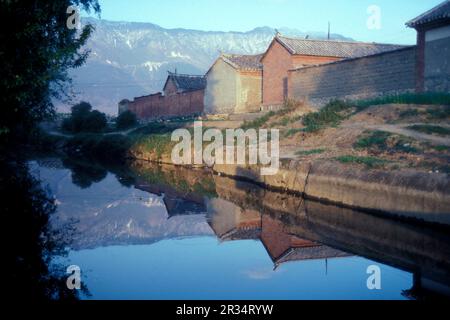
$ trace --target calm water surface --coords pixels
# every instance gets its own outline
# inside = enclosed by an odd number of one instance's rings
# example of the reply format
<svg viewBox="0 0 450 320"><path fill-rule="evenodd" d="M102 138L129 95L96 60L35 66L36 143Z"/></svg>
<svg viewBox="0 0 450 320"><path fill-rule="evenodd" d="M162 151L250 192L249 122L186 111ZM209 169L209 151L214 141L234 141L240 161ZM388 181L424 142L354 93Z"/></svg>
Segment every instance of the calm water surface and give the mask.
<svg viewBox="0 0 450 320"><path fill-rule="evenodd" d="M55 196L58 207L51 224L69 239L69 253L67 257L54 258L56 262L66 265L78 265L82 271L82 279L90 294L83 294L83 299L403 299L412 298L424 282L439 286L449 282L449 239L445 232L430 230L380 218L363 213L307 201L296 197L265 191L246 184L196 171L177 168L161 168L145 164L109 169L97 165L63 161L59 159L42 159L31 163L34 173L39 176ZM369 290L367 286L367 268L373 265L381 267L381 290Z"/></svg>

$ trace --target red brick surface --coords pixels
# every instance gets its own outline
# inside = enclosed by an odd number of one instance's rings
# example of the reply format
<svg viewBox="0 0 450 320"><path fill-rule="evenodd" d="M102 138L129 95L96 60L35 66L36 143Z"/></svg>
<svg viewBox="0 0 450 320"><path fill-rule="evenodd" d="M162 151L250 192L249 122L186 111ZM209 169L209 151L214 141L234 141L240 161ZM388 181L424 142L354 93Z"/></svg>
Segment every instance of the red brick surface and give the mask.
<svg viewBox="0 0 450 320"><path fill-rule="evenodd" d="M204 107L204 90L199 90L190 92L173 94L168 96L164 96L160 93L143 97L135 98L135 100L129 103L128 110L134 112L140 120L147 120L178 116L186 116L203 113Z"/></svg>
<svg viewBox="0 0 450 320"><path fill-rule="evenodd" d="M263 106L274 106L281 105L287 97L289 93L287 87L288 71L303 66L321 64L334 61L342 60L339 58L316 56L293 55L276 40L271 44L262 61L263 67Z"/></svg>

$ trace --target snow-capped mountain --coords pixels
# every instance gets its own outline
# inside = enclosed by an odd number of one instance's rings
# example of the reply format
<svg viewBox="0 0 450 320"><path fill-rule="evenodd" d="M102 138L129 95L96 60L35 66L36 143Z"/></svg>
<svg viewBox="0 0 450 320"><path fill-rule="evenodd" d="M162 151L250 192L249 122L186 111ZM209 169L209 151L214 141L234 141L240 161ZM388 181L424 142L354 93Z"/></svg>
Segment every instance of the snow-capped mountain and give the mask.
<svg viewBox="0 0 450 320"><path fill-rule="evenodd" d="M210 32L182 29L166 29L150 23L114 22L89 18L85 18L82 23L89 23L95 26L95 31L86 46L91 52L86 64L72 72L73 82L73 92L76 97L74 102L82 100L90 102L97 109L110 114L116 114L118 102L124 98L132 99L134 97L161 91L167 76L167 71L176 71L180 73L199 74L204 74L221 52L243 54L255 54L264 52L275 34L275 30L268 27L262 27L246 32ZM305 32L289 29L279 29L281 33L288 36L319 38L325 38L327 34L318 32ZM60 111L68 111L71 107L64 103L56 103ZM347 39L342 36L333 34L333 39Z"/></svg>

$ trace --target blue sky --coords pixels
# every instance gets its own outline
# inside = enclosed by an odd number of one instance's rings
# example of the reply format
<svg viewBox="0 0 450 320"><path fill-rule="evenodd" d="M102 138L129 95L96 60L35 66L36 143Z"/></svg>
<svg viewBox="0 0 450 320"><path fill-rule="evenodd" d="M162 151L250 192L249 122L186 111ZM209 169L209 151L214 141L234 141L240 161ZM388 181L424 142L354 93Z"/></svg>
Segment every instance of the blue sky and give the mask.
<svg viewBox="0 0 450 320"><path fill-rule="evenodd" d="M415 43L415 32L405 27L405 22L442 2L444 0L129 0L125 1L109 0L100 0L102 11L101 18L106 20L121 21L150 22L166 28L184 28L211 31L248 31L256 27L267 26L278 28L286 27L298 29L302 31L327 31L327 21L331 21L332 31L361 41L395 43ZM377 5L381 11L381 29L368 29L367 22L369 15L367 11L370 5Z"/></svg>

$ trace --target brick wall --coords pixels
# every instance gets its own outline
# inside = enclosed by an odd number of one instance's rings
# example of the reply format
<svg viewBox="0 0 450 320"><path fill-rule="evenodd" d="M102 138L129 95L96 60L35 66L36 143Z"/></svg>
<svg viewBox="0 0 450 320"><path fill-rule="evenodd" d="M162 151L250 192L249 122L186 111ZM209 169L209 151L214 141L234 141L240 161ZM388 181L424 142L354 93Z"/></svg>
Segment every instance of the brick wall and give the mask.
<svg viewBox="0 0 450 320"><path fill-rule="evenodd" d="M170 76L164 88L164 95L166 96L173 95L178 93L178 90L176 85L171 77Z"/></svg>
<svg viewBox="0 0 450 320"><path fill-rule="evenodd" d="M355 99L373 97L386 94L414 91L415 87L416 47L411 47L406 49L360 58L336 62L319 66L308 67L289 72L289 82L288 97L294 99L302 99L307 98L311 104L317 106L323 104L332 99L338 98L343 99Z"/></svg>
<svg viewBox="0 0 450 320"><path fill-rule="evenodd" d="M204 107L203 101L204 97L204 90L192 91L194 92L180 93L168 96L164 96L160 93L137 98L133 101L127 104L126 109L135 113L140 120L151 120L161 118L166 118L180 116L186 116L199 114L203 113Z"/></svg>
<svg viewBox="0 0 450 320"><path fill-rule="evenodd" d="M281 105L285 100L288 89L288 76L289 70L297 68L306 65L313 65L326 63L341 60L341 58L318 56L292 55L287 50L285 47L275 40L271 45L268 50L262 61L263 67L263 93L262 97L263 103L263 109L269 109Z"/></svg>
<svg viewBox="0 0 450 320"><path fill-rule="evenodd" d="M278 105L284 103L283 86L284 79L288 77L288 70L294 68L291 54L280 44L276 40L270 47L262 61L263 65L263 106L269 106Z"/></svg>

